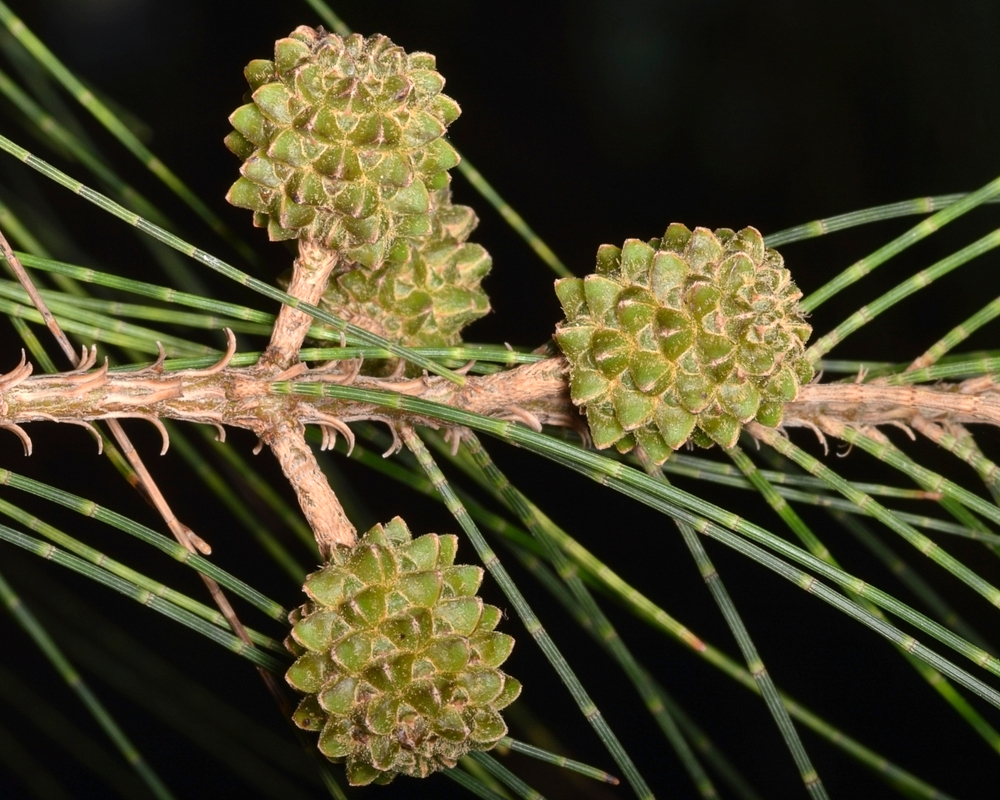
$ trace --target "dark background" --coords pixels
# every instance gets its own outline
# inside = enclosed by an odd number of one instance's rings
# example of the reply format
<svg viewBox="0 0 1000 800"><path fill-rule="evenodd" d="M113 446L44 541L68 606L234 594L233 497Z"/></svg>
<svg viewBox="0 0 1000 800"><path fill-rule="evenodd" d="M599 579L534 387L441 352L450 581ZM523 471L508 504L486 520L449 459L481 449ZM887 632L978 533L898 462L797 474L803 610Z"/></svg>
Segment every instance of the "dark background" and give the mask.
<svg viewBox="0 0 1000 800"><path fill-rule="evenodd" d="M901 199L976 189L1000 172L1000 5L982 2L840 2L836 3L746 2L393 3L341 1L335 9L356 31L384 33L408 50L432 51L463 114L451 129L451 139L577 274L589 272L598 244L656 236L672 221L711 227L753 225L766 233L818 218ZM220 143L246 87L241 68L251 59L271 56L274 39L319 20L303 2L80 1L12 3L15 11L88 84L127 113L155 153L255 247L266 263L258 269L245 265L88 118L85 127L119 170L174 218L188 240L261 277L271 278L287 268L287 252L250 227L249 215L222 200L239 163ZM993 755L881 640L742 559L709 547L778 684L850 734L955 796L969 798L999 777ZM494 446L496 457L556 518L623 576L699 633L734 656L737 652L674 529L591 484ZM611 606L609 611L642 658L767 797L803 796L793 767L761 702ZM496 313L469 330L468 339L536 346L547 338L560 315L549 273L459 176L454 177L456 200L476 207L482 222L474 238L489 249L496 265L486 284ZM248 664L131 603L45 564L44 573L79 592L191 677L290 739ZM986 256L885 315L834 351L834 357L903 360L914 357L999 291L994 256ZM694 791L625 680L537 591L528 590L546 622L660 797L695 797ZM0 163L0 187L11 206L41 196L78 245L50 242L59 257L160 283L164 281L128 229L60 189L43 186L10 158ZM159 526L80 438L36 424L36 455L25 461L13 436L0 437L4 463ZM297 592L204 496L177 456L151 463L181 518L209 535L220 563L290 607ZM160 722L87 675L180 798L253 791ZM814 329L823 333L860 305L990 229L996 211L980 210L892 262L813 314ZM577 759L612 766L529 644L509 664L526 685L524 697ZM912 219L887 222L782 249L806 294L913 223ZM404 512L414 528L453 529L449 517L340 459L362 506L375 507L377 518ZM2 618L3 661L81 722L74 701L9 618ZM833 797L888 796L883 783L807 732L805 743ZM107 791L3 705L0 721L80 796L101 797ZM892 578L814 513L848 568L897 594ZM97 544L201 598L191 577L161 565L145 551L95 537ZM859 453L832 465L850 477L905 484ZM769 514L741 496L680 483L777 530ZM924 570L983 628L986 605L933 570ZM34 589L22 557L3 545L0 564L26 596ZM948 541L948 547L996 581L995 561L981 566L983 551ZM554 789L542 768L530 776L551 797L582 796L583 787ZM32 150L38 145L5 112L1 131ZM241 297L231 284L207 274L205 282L220 298ZM371 795L405 797L419 786L406 780ZM0 352L8 365L19 348L5 327ZM253 464L281 484L268 456ZM246 453L253 442L235 432L230 443ZM135 437L154 453L153 437L139 428ZM987 332L967 343L971 349L990 346ZM452 784L438 777L432 791L443 797ZM75 176L89 180L79 168L53 158ZM593 796L627 798L626 788Z"/></svg>

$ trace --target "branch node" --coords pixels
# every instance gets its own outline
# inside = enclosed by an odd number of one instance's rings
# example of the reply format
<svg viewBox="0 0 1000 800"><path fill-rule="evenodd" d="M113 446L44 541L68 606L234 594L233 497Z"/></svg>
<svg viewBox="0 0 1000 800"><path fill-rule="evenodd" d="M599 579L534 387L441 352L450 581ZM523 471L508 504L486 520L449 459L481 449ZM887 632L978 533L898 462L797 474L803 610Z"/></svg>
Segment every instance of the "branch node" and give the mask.
<svg viewBox="0 0 1000 800"><path fill-rule="evenodd" d="M90 350L84 344L81 348L81 355L74 369L70 373L86 373L96 364L97 358L97 354L96 345L91 345Z"/></svg>
<svg viewBox="0 0 1000 800"><path fill-rule="evenodd" d="M289 380L293 379L304 373L307 369L307 365L301 362L296 362L270 379L275 382Z"/></svg>
<svg viewBox="0 0 1000 800"><path fill-rule="evenodd" d="M465 427L448 427L442 436L445 442L451 445L451 453L452 457L456 456L466 431Z"/></svg>
<svg viewBox="0 0 1000 800"><path fill-rule="evenodd" d="M201 537L185 524L178 521L178 524L183 534L190 543L197 551L206 556L211 555L212 549L210 545Z"/></svg>
<svg viewBox="0 0 1000 800"><path fill-rule="evenodd" d="M0 392L4 392L15 387L32 374L33 368L32 364L26 360L26 353L22 348L20 361L17 366L9 372L0 375Z"/></svg>
<svg viewBox="0 0 1000 800"><path fill-rule="evenodd" d="M16 367L9 372L0 375L0 392L5 392L9 389L12 389L27 378L34 370L24 353L23 348L21 351L21 359Z"/></svg>
<svg viewBox="0 0 1000 800"><path fill-rule="evenodd" d="M86 358L88 366L84 369L78 369L65 373L59 377L76 386L66 392L72 396L81 397L92 391L101 387L107 383L109 366L107 356L99 368L93 372L88 371L96 359L96 348Z"/></svg>
<svg viewBox="0 0 1000 800"><path fill-rule="evenodd" d="M97 443L98 449L98 455L103 454L103 438L98 430L89 421L83 420L77 420L65 419L63 420L53 419L53 421L76 425L85 428L93 436Z"/></svg>

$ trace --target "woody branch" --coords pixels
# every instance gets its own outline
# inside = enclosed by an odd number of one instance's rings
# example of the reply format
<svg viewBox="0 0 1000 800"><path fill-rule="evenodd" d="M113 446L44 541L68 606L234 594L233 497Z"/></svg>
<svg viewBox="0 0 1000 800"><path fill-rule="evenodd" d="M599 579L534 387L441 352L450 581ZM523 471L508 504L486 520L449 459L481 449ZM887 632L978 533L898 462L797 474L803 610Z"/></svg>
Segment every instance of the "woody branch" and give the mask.
<svg viewBox="0 0 1000 800"><path fill-rule="evenodd" d="M255 368L218 368L167 372L156 366L139 371L110 373L105 365L93 371L31 376L31 365L24 363L0 378L0 425L8 426L40 421L84 422L113 417L165 418L207 424L245 428L262 437L287 421L321 424L324 416L344 422L371 420L438 426L437 421L399 409L387 409L371 404L332 398L279 394L269 388L274 381L287 379L282 375L263 375ZM355 376L351 385L358 388L393 391L488 416L510 419L534 418L537 424L574 425L576 415L567 395L564 360L555 358L496 374L470 377L462 388L442 378L428 377L409 380ZM311 371L303 367L298 373L298 381L340 382L350 372L329 370Z"/></svg>
<svg viewBox="0 0 1000 800"><path fill-rule="evenodd" d="M269 388L274 381L289 379L287 373L263 374L257 367L229 368L226 360L207 370L164 371L160 363L139 371L110 373L105 366L89 371L32 376L30 363L22 363L0 378L0 426L7 427L41 421L78 423L115 417L160 418L248 429L263 439L286 423L329 425L364 420L439 426L436 420L406 411L336 398L277 393ZM576 426L579 418L568 395L565 360L560 356L487 376L469 376L464 387L434 376L412 379L353 376L349 366L315 371L298 364L294 380L301 382L350 382L353 387L397 392L487 416L523 421L535 428L541 425ZM796 400L785 405L785 426L807 425L825 417L858 427L908 421L916 413L929 420L958 424L986 423L1000 426L1000 386L986 377L960 383L923 387L870 384L810 384L802 387Z"/></svg>
<svg viewBox="0 0 1000 800"><path fill-rule="evenodd" d="M339 434L352 439L347 423L364 420L383 421L394 429L402 425L442 426L435 418L363 402L273 391L270 384L279 381L351 383L352 387L396 392L492 417L520 421L538 430L544 425L579 427L581 418L569 398L566 361L560 356L487 376L469 376L464 387L434 376L411 379L358 376L350 363L314 371L299 363L286 370L227 367L236 347L232 335L227 355L216 365L206 370L164 371L161 359L150 367L133 372L110 373L107 367L52 375L31 375L31 365L24 361L0 378L0 426L18 435L30 453L30 440L21 425L43 421L83 424L110 418L141 418L158 425L160 418L249 429L274 450L323 549L342 542L349 523L338 502L325 506L327 494L333 495L302 433L306 424L320 425L327 445ZM802 387L796 400L785 405L785 427L807 426L835 436L846 426L864 428L897 423L917 428L986 423L1000 426L1000 387L989 378L978 378L960 383L924 387L871 384L810 384Z"/></svg>
<svg viewBox="0 0 1000 800"><path fill-rule="evenodd" d="M30 454L30 439L21 425L42 421L84 424L100 419L139 418L156 424L167 442L161 418L249 429L275 452L323 551L336 544L351 544L354 531L303 436L305 424L320 425L327 443L339 433L352 437L345 423L362 420L384 421L394 428L401 424L439 425L435 420L394 409L330 398L280 394L270 390L270 383L281 380L348 382L360 388L389 390L447 404L484 415L519 420L540 429L542 424L575 425L580 420L569 401L562 359L552 359L494 375L469 378L464 388L434 376L410 380L358 377L350 364L314 372L301 363L283 371L257 366L239 369L226 366L236 350L232 334L227 354L217 365L205 370L164 371L161 357L153 366L134 372L110 373L106 364L95 370L33 376L31 365L23 361L0 379L0 426L19 436Z"/></svg>

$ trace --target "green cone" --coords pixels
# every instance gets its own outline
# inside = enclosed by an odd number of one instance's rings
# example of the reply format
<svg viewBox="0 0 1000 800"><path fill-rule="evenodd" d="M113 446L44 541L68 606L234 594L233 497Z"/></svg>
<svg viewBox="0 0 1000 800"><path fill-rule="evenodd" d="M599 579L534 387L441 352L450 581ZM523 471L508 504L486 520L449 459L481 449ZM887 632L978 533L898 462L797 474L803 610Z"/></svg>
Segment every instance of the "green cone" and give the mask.
<svg viewBox="0 0 1000 800"><path fill-rule="evenodd" d="M498 669L512 651L513 638L494 630L502 613L476 596L483 574L481 567L454 565L457 536L429 534L413 539L405 523L397 517L384 526L376 525L353 547L335 549L330 563L308 577L304 588L310 600L289 616L294 628L285 645L298 658L285 675L290 685L305 695L293 717L298 727L319 732L319 749L331 760L345 763L350 784L389 783L398 774L420 777L453 766L467 751L492 749L508 731L499 711L517 698L521 684Z"/></svg>
<svg viewBox="0 0 1000 800"><path fill-rule="evenodd" d="M229 118L235 129L225 138L226 147L245 160L239 178L226 197L232 204L254 211L254 224L267 228L271 240L305 237L342 253L351 261L372 269L380 265L401 240L428 235L432 229L433 193L448 186L447 170L458 163L458 154L443 137L446 128L461 113L457 104L441 92L445 80L435 70L435 57L425 53L407 54L384 36L338 35L302 26L276 43L274 61L255 60L244 70L252 91L252 101L236 110Z"/></svg>
<svg viewBox="0 0 1000 800"><path fill-rule="evenodd" d="M707 447L714 442L727 448L735 444L743 423L755 420L769 426L781 425L783 404L796 398L799 386L813 378L813 368L803 354L811 329L797 305L801 295L777 251L765 248L760 233L749 226L741 231L694 229L674 223L663 236L648 243L629 239L622 248L605 245L598 250L596 274L556 281L556 291L567 317L554 336L570 364L572 400L586 412L595 447L615 446L624 453L639 444L657 464L689 440Z"/></svg>
<svg viewBox="0 0 1000 800"><path fill-rule="evenodd" d="M409 347L441 347L460 343L462 329L490 311L489 299L479 283L491 268L491 258L482 246L465 241L478 222L471 208L450 204L450 190L438 191L432 231L428 236L409 240L375 270L356 269L333 275L319 304L348 321Z"/></svg>

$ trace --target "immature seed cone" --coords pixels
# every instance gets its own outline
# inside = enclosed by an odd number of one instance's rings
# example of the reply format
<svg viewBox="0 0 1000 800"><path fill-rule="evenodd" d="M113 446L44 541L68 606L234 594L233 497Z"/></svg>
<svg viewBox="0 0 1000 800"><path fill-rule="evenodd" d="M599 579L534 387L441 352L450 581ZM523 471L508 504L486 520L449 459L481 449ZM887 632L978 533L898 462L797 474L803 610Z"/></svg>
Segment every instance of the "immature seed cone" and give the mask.
<svg viewBox="0 0 1000 800"><path fill-rule="evenodd" d="M408 54L381 34L366 39L356 33L346 37L303 26L276 42L274 61L253 60L244 71L252 90L252 102L237 109L229 118L235 129L224 139L228 148L246 161L226 198L234 205L254 210L254 224L267 228L271 240L305 237L344 254L351 261L370 268L378 267L401 238L426 235L431 229L431 193L448 185L448 169L458 163L458 155L442 135L460 113L457 103L440 92L445 81L435 69L435 57L424 52Z"/></svg>
<svg viewBox="0 0 1000 800"><path fill-rule="evenodd" d="M330 563L308 577L304 589L310 600L289 616L294 627L285 644L297 658L285 677L294 688L306 694L293 717L299 727L320 732L318 749L335 762L345 761L350 784L387 783L399 774L421 777L452 766L470 750L490 750L508 731L499 711L518 697L521 684L498 669L511 652L515 640L494 630L502 613L475 595L484 573L476 566L453 566L457 536L429 534L413 539L405 523L397 517L384 526L376 525L352 548L336 548Z"/></svg>
<svg viewBox="0 0 1000 800"><path fill-rule="evenodd" d="M606 244L598 250L596 274L556 281L556 291L567 317L554 336L570 364L572 401L585 410L595 446L603 449L613 444L623 453L638 445L658 464L690 439L703 447L716 443L727 449L735 444L743 423L754 420L773 428L781 423L784 403L795 399L800 385L813 379L813 368L803 354L811 329L797 305L801 295L777 251L765 248L759 231L749 227L740 231L695 229L674 223L659 240L627 240L621 249Z"/></svg>
<svg viewBox="0 0 1000 800"><path fill-rule="evenodd" d="M439 347L456 345L460 342L462 329L490 311L489 299L479 283L491 268L491 258L482 246L465 241L478 222L471 208L450 204L450 190L442 189L435 193L435 212L432 217L432 232L426 236L409 240L375 270L353 269L333 276L319 304L352 323L409 347Z"/></svg>

